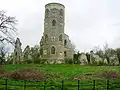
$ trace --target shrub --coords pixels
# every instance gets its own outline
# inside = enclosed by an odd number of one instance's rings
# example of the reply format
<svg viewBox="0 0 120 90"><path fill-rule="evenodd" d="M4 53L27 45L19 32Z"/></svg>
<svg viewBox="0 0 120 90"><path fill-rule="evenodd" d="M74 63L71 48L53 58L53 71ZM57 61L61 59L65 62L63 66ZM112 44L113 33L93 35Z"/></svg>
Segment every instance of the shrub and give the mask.
<svg viewBox="0 0 120 90"><path fill-rule="evenodd" d="M0 66L0 75L5 73L5 72Z"/></svg>
<svg viewBox="0 0 120 90"><path fill-rule="evenodd" d="M28 64L31 64L32 62L32 60L26 60L27 65Z"/></svg>
<svg viewBox="0 0 120 90"><path fill-rule="evenodd" d="M36 69L26 69L28 68L16 71L11 72L7 72L2 76L4 77L18 80L44 80L44 73L43 73Z"/></svg>
<svg viewBox="0 0 120 90"><path fill-rule="evenodd" d="M73 59L70 59L66 58L65 61L66 64L73 64L74 63Z"/></svg>
<svg viewBox="0 0 120 90"><path fill-rule="evenodd" d="M107 65L103 62L105 61L99 61L99 64L97 65L102 66Z"/></svg>
<svg viewBox="0 0 120 90"><path fill-rule="evenodd" d="M12 72L10 76L12 79L22 79L21 76L22 78L22 74L16 71L14 72Z"/></svg>
<svg viewBox="0 0 120 90"><path fill-rule="evenodd" d="M40 59L36 59L35 61L34 59L34 64L40 64Z"/></svg>
<svg viewBox="0 0 120 90"><path fill-rule="evenodd" d="M119 78L119 75L114 71L104 71L99 75L107 79L115 79Z"/></svg>
<svg viewBox="0 0 120 90"><path fill-rule="evenodd" d="M36 69L30 69L26 68L18 71L19 72L23 75L23 78L21 79L28 80L43 80L44 78L44 73L43 73Z"/></svg>
<svg viewBox="0 0 120 90"><path fill-rule="evenodd" d="M47 60L48 59L41 59L40 62L40 64L44 64L48 63Z"/></svg>

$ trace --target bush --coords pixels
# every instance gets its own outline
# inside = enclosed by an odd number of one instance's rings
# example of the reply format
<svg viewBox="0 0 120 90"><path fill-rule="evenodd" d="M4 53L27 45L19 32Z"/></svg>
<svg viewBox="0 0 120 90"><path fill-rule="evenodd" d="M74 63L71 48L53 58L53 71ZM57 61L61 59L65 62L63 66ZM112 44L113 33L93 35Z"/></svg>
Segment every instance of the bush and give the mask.
<svg viewBox="0 0 120 90"><path fill-rule="evenodd" d="M40 59L36 59L38 60L34 60L34 64L40 64Z"/></svg>
<svg viewBox="0 0 120 90"><path fill-rule="evenodd" d="M26 60L27 65L28 64L31 64L32 62L32 60Z"/></svg>
<svg viewBox="0 0 120 90"><path fill-rule="evenodd" d="M65 62L67 64L73 64L74 63L73 59L67 59L66 57Z"/></svg>
<svg viewBox="0 0 120 90"><path fill-rule="evenodd" d="M5 72L2 68L1 66L0 68L0 75L5 73Z"/></svg>
<svg viewBox="0 0 120 90"><path fill-rule="evenodd" d="M22 79L22 74L16 71L12 73L11 73L10 77L13 79Z"/></svg>
<svg viewBox="0 0 120 90"><path fill-rule="evenodd" d="M48 63L47 59L41 59L40 62L40 64L44 64Z"/></svg>
<svg viewBox="0 0 120 90"><path fill-rule="evenodd" d="M36 69L30 69L26 68L18 71L19 72L23 75L23 79L26 80L43 80L44 78L44 73L43 73Z"/></svg>
<svg viewBox="0 0 120 90"><path fill-rule="evenodd" d="M13 60L8 60L7 59L6 64L13 64Z"/></svg>
<svg viewBox="0 0 120 90"><path fill-rule="evenodd" d="M107 65L103 62L105 61L99 61L99 64L97 65L102 66Z"/></svg>
<svg viewBox="0 0 120 90"><path fill-rule="evenodd" d="M45 74L36 69L26 69L28 68L16 71L10 72L5 72L7 73L3 74L3 77L9 78L17 80L44 80L45 75L44 77L44 75Z"/></svg>
<svg viewBox="0 0 120 90"><path fill-rule="evenodd" d="M119 75L114 71L103 71L100 76L101 76L107 79L115 79L119 78Z"/></svg>

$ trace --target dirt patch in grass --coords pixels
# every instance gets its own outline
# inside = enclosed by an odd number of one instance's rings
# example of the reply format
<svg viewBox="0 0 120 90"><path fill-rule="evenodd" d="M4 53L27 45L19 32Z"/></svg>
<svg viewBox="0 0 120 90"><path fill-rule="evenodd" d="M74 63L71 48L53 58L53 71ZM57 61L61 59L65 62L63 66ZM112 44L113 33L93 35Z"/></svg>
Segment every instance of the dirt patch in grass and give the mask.
<svg viewBox="0 0 120 90"><path fill-rule="evenodd" d="M73 80L85 80L85 78L81 76L76 76L71 79Z"/></svg>
<svg viewBox="0 0 120 90"><path fill-rule="evenodd" d="M63 79L64 75L58 74L46 74L35 68L36 69L30 68L24 68L20 70L6 72L2 73L1 77L9 78L17 80L44 80L49 79L52 78L50 79L55 78L59 78Z"/></svg>
<svg viewBox="0 0 120 90"><path fill-rule="evenodd" d="M84 75L89 76L96 76L98 74L92 73L87 73Z"/></svg>
<svg viewBox="0 0 120 90"><path fill-rule="evenodd" d="M72 80L99 80L112 79L120 79L120 74L119 74L115 71L100 71L102 72L94 73L85 73L82 75L78 76L74 76L73 75Z"/></svg>
<svg viewBox="0 0 120 90"><path fill-rule="evenodd" d="M45 75L43 74L45 73L38 71L40 70L34 69L30 69L26 68L24 69L10 72L7 72L2 75L4 77L20 80L44 80Z"/></svg>
<svg viewBox="0 0 120 90"><path fill-rule="evenodd" d="M5 72L1 67L0 70L0 75L5 73Z"/></svg>
<svg viewBox="0 0 120 90"><path fill-rule="evenodd" d="M101 72L99 75L98 73L99 76L104 78L107 79L116 79L120 78L120 75L115 71L105 71Z"/></svg>
<svg viewBox="0 0 120 90"><path fill-rule="evenodd" d="M119 79L120 77L120 75L115 71L100 71L102 72L94 73L87 73L83 75L87 78L94 79Z"/></svg>

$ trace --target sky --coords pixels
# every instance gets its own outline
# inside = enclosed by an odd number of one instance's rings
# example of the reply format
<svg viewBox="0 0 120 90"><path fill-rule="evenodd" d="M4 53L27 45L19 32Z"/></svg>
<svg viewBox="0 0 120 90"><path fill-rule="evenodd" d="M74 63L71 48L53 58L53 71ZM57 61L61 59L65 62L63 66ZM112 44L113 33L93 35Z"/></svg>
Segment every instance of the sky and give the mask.
<svg viewBox="0 0 120 90"><path fill-rule="evenodd" d="M71 41L75 46L76 50L84 52L89 51L95 47L96 46L98 46L102 48L105 43L107 43L109 47L113 48L117 48L120 47L120 4L120 0L0 0L0 10L2 10L6 11L8 15L13 16L15 16L18 21L17 28L18 29L16 38L17 37L19 37L22 43L22 48L24 49L26 45L35 46L33 45L38 45L40 41L44 31L44 16L45 4L53 2L60 3L64 5L65 5L65 33L68 34Z"/></svg>

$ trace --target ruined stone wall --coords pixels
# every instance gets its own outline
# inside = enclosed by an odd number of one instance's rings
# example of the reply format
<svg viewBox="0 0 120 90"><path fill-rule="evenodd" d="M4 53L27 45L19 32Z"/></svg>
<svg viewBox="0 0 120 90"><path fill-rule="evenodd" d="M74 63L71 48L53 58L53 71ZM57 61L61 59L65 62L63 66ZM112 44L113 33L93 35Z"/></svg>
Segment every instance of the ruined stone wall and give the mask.
<svg viewBox="0 0 120 90"><path fill-rule="evenodd" d="M65 14L65 6L61 4L57 3L50 3L46 5L45 6L45 12L44 27L44 31L43 36L40 43L41 46L40 46L43 50L43 55L41 57L44 59L48 59L49 61L52 60L64 60L65 57L69 57L71 58L73 55L71 52L70 47L67 47L70 45L69 42L70 44L69 40L70 42L68 35L66 38L66 34L64 32L64 28L65 22L64 24ZM65 49L68 55L66 56L65 55L64 50L65 52ZM65 40L67 40L67 45L65 45ZM52 53L52 47L54 51L55 48L55 52ZM72 54L72 56L70 55Z"/></svg>

